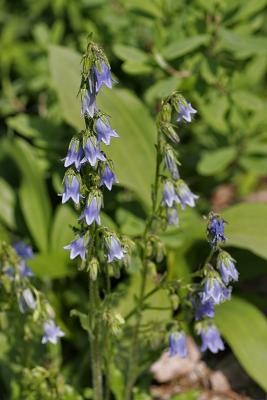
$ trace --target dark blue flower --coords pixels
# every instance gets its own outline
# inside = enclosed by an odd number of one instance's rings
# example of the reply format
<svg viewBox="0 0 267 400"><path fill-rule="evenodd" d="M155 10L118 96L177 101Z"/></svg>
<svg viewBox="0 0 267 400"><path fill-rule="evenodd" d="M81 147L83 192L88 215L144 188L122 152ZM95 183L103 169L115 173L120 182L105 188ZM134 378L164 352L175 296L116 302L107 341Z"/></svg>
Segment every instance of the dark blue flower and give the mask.
<svg viewBox="0 0 267 400"><path fill-rule="evenodd" d="M177 208L168 208L167 211L167 219L168 225L178 225L179 223L179 218L178 213L176 209Z"/></svg>
<svg viewBox="0 0 267 400"><path fill-rule="evenodd" d="M85 154L85 158L90 164L90 165L94 167L96 164L98 160L103 161L105 161L105 157L101 152L98 146L99 145L94 144L91 138L88 138L85 145L84 150Z"/></svg>
<svg viewBox="0 0 267 400"><path fill-rule="evenodd" d="M182 332L176 332L169 335L169 353L171 357L178 355L182 358L186 358L188 354L188 352L185 334Z"/></svg>
<svg viewBox="0 0 267 400"><path fill-rule="evenodd" d="M22 241L13 244L13 247L16 251L19 256L24 260L28 258L32 259L34 256L33 257L33 252L31 246L27 245L23 242Z"/></svg>
<svg viewBox="0 0 267 400"><path fill-rule="evenodd" d="M85 219L87 224L90 226L94 221L99 225L101 224L100 218L101 200L100 198L94 197L90 197L88 200L87 204L80 218L81 219Z"/></svg>
<svg viewBox="0 0 267 400"><path fill-rule="evenodd" d="M185 209L187 205L191 207L195 207L195 200L198 199L198 196L191 192L191 191L187 185L184 181L180 179L177 184L177 190L178 200L181 205L182 209Z"/></svg>
<svg viewBox="0 0 267 400"><path fill-rule="evenodd" d="M64 336L64 332L55 324L54 320L51 319L47 321L43 324L44 334L42 338L42 342L43 344L49 342L53 344L55 344L58 342L58 338L62 337Z"/></svg>
<svg viewBox="0 0 267 400"><path fill-rule="evenodd" d="M95 81L96 93L98 93L103 84L104 85L110 89L112 88L112 82L111 71L109 67L104 63L106 62L102 62L101 65L101 71L99 72L97 67L95 65L94 67Z"/></svg>
<svg viewBox="0 0 267 400"><path fill-rule="evenodd" d="M176 160L172 150L173 149L167 148L164 159L165 159L165 163L166 167L172 176L172 177L174 180L178 180L179 178L179 173Z"/></svg>
<svg viewBox="0 0 267 400"><path fill-rule="evenodd" d="M223 286L215 277L211 277L213 278L207 278L204 285L204 290L201 296L202 302L211 301L215 303L213 304L218 304L224 301L229 298L230 294L228 289Z"/></svg>
<svg viewBox="0 0 267 400"><path fill-rule="evenodd" d="M64 186L64 192L62 196L62 202L63 204L67 202L70 198L74 201L75 204L79 204L80 198L80 185L79 181L76 176L68 176L70 175L66 176Z"/></svg>
<svg viewBox="0 0 267 400"><path fill-rule="evenodd" d="M66 250L70 250L70 258L71 260L77 257L78 255L83 260L85 260L86 252L86 247L89 241L90 240L85 241L85 237L83 236L81 236L81 237L73 241L68 245L63 248Z"/></svg>
<svg viewBox="0 0 267 400"><path fill-rule="evenodd" d="M221 277L223 281L226 285L231 281L237 281L238 279L238 275L239 275L237 270L235 267L235 262L233 258L226 252L224 251L220 251L220 252L217 259L217 267L220 273Z"/></svg>
<svg viewBox="0 0 267 400"><path fill-rule="evenodd" d="M215 315L215 306L213 301L211 300L204 301L202 300L202 296L199 296L199 300L198 298L194 303L195 313L195 319L198 320L203 319L201 318L206 317L213 318Z"/></svg>
<svg viewBox="0 0 267 400"><path fill-rule="evenodd" d="M82 99L82 105L81 116L85 116L86 115L92 118L97 110L96 103L96 94L94 89L90 83L83 98Z"/></svg>
<svg viewBox="0 0 267 400"><path fill-rule="evenodd" d="M80 170L82 155L83 154L82 150L79 146L79 143L72 143L72 144L67 153L67 155L65 159L63 160L65 161L64 164L65 167L69 167L70 165L75 164L75 166L78 171Z"/></svg>
<svg viewBox="0 0 267 400"><path fill-rule="evenodd" d="M185 105L180 102L179 103L179 110L178 117L177 121L180 122L184 119L185 121L190 123L192 121L192 117L191 114L194 114L198 112L191 106L191 104L185 101Z"/></svg>
<svg viewBox="0 0 267 400"><path fill-rule="evenodd" d="M179 199L173 185L170 181L166 181L168 182L165 182L163 194L163 200L166 206L170 208L173 207L173 203L178 202L179 202Z"/></svg>
<svg viewBox="0 0 267 400"><path fill-rule="evenodd" d="M28 267L23 259L19 264L18 268L21 276L24 278L30 277L34 275L33 271L32 270L29 266Z"/></svg>
<svg viewBox="0 0 267 400"><path fill-rule="evenodd" d="M109 191L110 189L111 191L113 183L117 182L116 176L115 175L112 171L107 165L101 175L101 183L105 185Z"/></svg>
<svg viewBox="0 0 267 400"><path fill-rule="evenodd" d="M111 127L108 122L108 120L106 125L101 118L98 118L95 128L97 133L98 142L103 141L106 145L110 145L111 136L112 137L119 137L119 136L114 129L113 131Z"/></svg>
<svg viewBox="0 0 267 400"><path fill-rule="evenodd" d="M215 215L214 215L209 219L209 223L207 228L208 238L210 243L212 247L217 247L218 242L224 242L226 239L224 235L224 229L225 221L221 218Z"/></svg>
<svg viewBox="0 0 267 400"><path fill-rule="evenodd" d="M201 350L203 352L208 349L213 353L217 353L220 350L224 350L224 344L217 329L214 325L210 325L209 327L203 328L201 329L200 333L202 341Z"/></svg>
<svg viewBox="0 0 267 400"><path fill-rule="evenodd" d="M19 308L21 313L26 313L27 311L34 310L36 307L36 302L33 295L31 290L28 288L23 290L21 295L18 300Z"/></svg>
<svg viewBox="0 0 267 400"><path fill-rule="evenodd" d="M108 261L109 263L115 260L121 260L124 256L124 254L120 243L118 239L113 236L109 236L111 237L106 238L106 243L108 254Z"/></svg>

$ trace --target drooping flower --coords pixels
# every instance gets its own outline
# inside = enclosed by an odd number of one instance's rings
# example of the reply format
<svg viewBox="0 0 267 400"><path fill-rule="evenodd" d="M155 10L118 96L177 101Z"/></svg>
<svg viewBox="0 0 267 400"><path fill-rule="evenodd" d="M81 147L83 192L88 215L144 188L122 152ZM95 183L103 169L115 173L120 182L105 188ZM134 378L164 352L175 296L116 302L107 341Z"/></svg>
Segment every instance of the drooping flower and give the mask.
<svg viewBox="0 0 267 400"><path fill-rule="evenodd" d="M218 330L213 324L209 326L201 329L200 334L202 340L201 351L203 352L208 349L213 353L217 353L220 350L224 350L224 344L220 336L220 334Z"/></svg>
<svg viewBox="0 0 267 400"><path fill-rule="evenodd" d="M229 299L231 293L230 289L225 288L216 278L217 277L213 277L211 278L207 278L204 285L204 289L201 295L201 298L202 302L212 301L215 304L219 304L224 301L228 299Z"/></svg>
<svg viewBox="0 0 267 400"><path fill-rule="evenodd" d="M75 143L75 141L68 150L67 155L64 160L65 161L64 164L65 167L69 167L70 165L75 164L76 169L79 171L80 169L82 156L83 152L82 153L82 148L80 148L79 143Z"/></svg>
<svg viewBox="0 0 267 400"><path fill-rule="evenodd" d="M192 120L192 115L197 113L197 109L196 111L191 105L191 103L185 101L185 105L180 102L179 103L179 111L177 121L180 122L184 119L185 121L190 123Z"/></svg>
<svg viewBox="0 0 267 400"><path fill-rule="evenodd" d="M28 267L23 259L19 264L18 268L21 276L24 277L24 278L33 276L34 274L32 270L29 266Z"/></svg>
<svg viewBox="0 0 267 400"><path fill-rule="evenodd" d="M66 250L70 250L70 258L71 260L77 257L78 255L83 260L85 260L86 252L86 247L90 239L89 239L85 241L85 237L83 236L82 236L77 239L73 241L68 245L63 248Z"/></svg>
<svg viewBox="0 0 267 400"><path fill-rule="evenodd" d="M166 167L174 180L178 180L179 178L179 173L177 165L177 162L174 155L173 151L170 146L168 146L165 152L165 154L164 158Z"/></svg>
<svg viewBox="0 0 267 400"><path fill-rule="evenodd" d="M110 236L105 240L108 253L108 263L112 262L115 260L120 260L124 258L124 254L120 243L118 239L117 238L113 236Z"/></svg>
<svg viewBox="0 0 267 400"><path fill-rule="evenodd" d="M178 355L182 358L186 358L188 354L188 351L186 342L186 338L184 332L176 332L169 335L169 355L172 357Z"/></svg>
<svg viewBox="0 0 267 400"><path fill-rule="evenodd" d="M112 189L112 185L116 182L117 182L116 176L115 175L109 167L110 166L106 166L102 174L101 175L101 183L106 186L108 190L110 190Z"/></svg>
<svg viewBox="0 0 267 400"><path fill-rule="evenodd" d="M110 145L111 137L119 137L115 130L112 129L108 122L105 124L101 118L98 118L95 127L97 134L98 142L102 141L104 143L107 145Z"/></svg>
<svg viewBox="0 0 267 400"><path fill-rule="evenodd" d="M79 181L75 175L73 176L67 175L65 179L64 186L64 191L62 197L62 202L63 204L67 202L70 198L71 199L73 200L75 204L79 204L80 198L80 185Z"/></svg>
<svg viewBox="0 0 267 400"><path fill-rule="evenodd" d="M14 243L12 247L16 250L17 254L24 260L28 258L32 259L34 256L33 257L33 252L31 246L28 245L21 241L19 242Z"/></svg>
<svg viewBox="0 0 267 400"><path fill-rule="evenodd" d="M96 103L96 95L95 90L92 84L91 85L89 80L89 84L85 94L82 100L82 105L81 116L85 116L86 115L92 118L97 110Z"/></svg>
<svg viewBox="0 0 267 400"><path fill-rule="evenodd" d="M21 313L25 313L29 310L34 310L36 307L36 302L33 295L31 290L28 288L27 288L23 290L22 293L19 298L18 301L19 308Z"/></svg>
<svg viewBox="0 0 267 400"><path fill-rule="evenodd" d="M173 203L178 202L179 202L179 199L177 194L172 183L170 181L166 181L164 187L163 196L163 200L166 206L170 208L173 207Z"/></svg>
<svg viewBox="0 0 267 400"><path fill-rule="evenodd" d="M178 213L176 209L177 208L168 208L167 213L167 221L169 225L178 225L179 223L179 218Z"/></svg>
<svg viewBox="0 0 267 400"><path fill-rule="evenodd" d="M101 152L98 145L93 143L92 138L88 138L85 145L84 150L85 154L85 158L90 164L90 165L94 167L96 164L98 160L103 161L105 161L105 157Z"/></svg>
<svg viewBox="0 0 267 400"><path fill-rule="evenodd" d="M101 65L101 70L100 72L96 66L94 66L95 81L96 93L98 93L103 84L104 85L110 89L112 88L112 82L111 71L109 67L107 66L105 62L102 62Z"/></svg>
<svg viewBox="0 0 267 400"><path fill-rule="evenodd" d="M185 209L187 205L191 207L195 207L195 200L198 199L198 196L191 192L191 191L185 182L181 179L177 182L177 184L176 189L179 200L179 202L181 205L182 209Z"/></svg>
<svg viewBox="0 0 267 400"><path fill-rule="evenodd" d="M202 296L199 296L199 300L198 298L194 303L195 313L195 319L198 320L203 319L201 318L206 317L213 318L215 315L215 306L213 301L211 300L203 301Z"/></svg>
<svg viewBox="0 0 267 400"><path fill-rule="evenodd" d="M235 262L233 258L228 253L224 251L220 251L220 252L217 259L217 267L220 273L221 277L223 281L226 285L231 281L237 281L238 279L238 275L239 275L237 270L235 267Z"/></svg>
<svg viewBox="0 0 267 400"><path fill-rule="evenodd" d="M42 343L44 344L48 342L55 344L58 342L58 338L62 337L64 336L64 332L55 324L54 320L51 319L47 321L43 324L44 334L42 338Z"/></svg>
<svg viewBox="0 0 267 400"><path fill-rule="evenodd" d="M208 238L210 243L212 247L217 247L218 242L224 242L226 239L224 235L224 228L225 222L223 219L216 215L212 215L209 220L209 223L207 229Z"/></svg>
<svg viewBox="0 0 267 400"><path fill-rule="evenodd" d="M101 224L100 217L101 202L101 198L98 198L94 196L95 197L89 197L87 204L80 218L81 219L85 219L87 224L90 226L94 221L99 225Z"/></svg>

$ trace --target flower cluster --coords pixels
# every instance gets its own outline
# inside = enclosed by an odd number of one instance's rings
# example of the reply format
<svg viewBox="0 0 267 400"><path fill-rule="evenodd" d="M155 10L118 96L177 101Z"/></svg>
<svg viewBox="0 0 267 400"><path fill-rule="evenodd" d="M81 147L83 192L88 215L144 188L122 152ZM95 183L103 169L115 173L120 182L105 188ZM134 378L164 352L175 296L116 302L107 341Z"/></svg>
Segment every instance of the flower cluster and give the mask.
<svg viewBox="0 0 267 400"><path fill-rule="evenodd" d="M84 266L89 259L94 259L94 266L98 263L95 252L95 237L101 238L101 246L96 246L102 249L108 263L124 259L126 252L126 248L115 233L102 226L100 214L103 207L103 187L110 191L117 179L113 169L113 164L101 148L101 144L109 146L112 138L118 138L119 136L116 131L112 129L108 115L98 109L96 100L99 92L104 86L111 90L113 83L109 63L103 51L91 41L83 58L83 67L80 91L81 95L81 115L84 119L85 128L71 139L67 155L64 160L64 165L67 169L64 178L64 191L62 197L62 204L72 199L78 210L82 210L78 220L80 225L76 232L76 238L63 249L70 250L70 260L80 256ZM92 276L96 279L97 269L86 266L94 272Z"/></svg>
<svg viewBox="0 0 267 400"><path fill-rule="evenodd" d="M23 242L21 241L13 243L13 248L4 243L1 243L0 250L1 273L4 275L2 281L8 291L12 290L16 294L19 310L22 314L31 315L34 322L39 321L43 324L44 334L42 339L42 343L50 342L56 344L59 337L65 336L64 334L56 325L53 318L54 316L54 312L41 292L36 289L30 279L34 275L32 270L26 263L28 259L33 259L34 255L31 247ZM53 325L54 330L50 329L49 332L46 327L49 323ZM5 277L6 277L10 284L5 285Z"/></svg>
<svg viewBox="0 0 267 400"><path fill-rule="evenodd" d="M160 122L161 128L167 137L161 144L163 150L165 167L169 174L169 177L164 177L163 204L166 208L167 223L170 225L179 225L179 219L176 205L180 204L182 209L186 209L186 206L195 207L195 201L199 197L192 193L185 181L180 178L178 167L180 164L177 159L175 151L175 147L179 140L177 135L170 124L171 112L173 108L178 114L177 121L180 122L183 120L189 123L192 121L191 114L195 114L197 111L179 94L173 93L172 95L166 98L163 102L162 112L160 118Z"/></svg>

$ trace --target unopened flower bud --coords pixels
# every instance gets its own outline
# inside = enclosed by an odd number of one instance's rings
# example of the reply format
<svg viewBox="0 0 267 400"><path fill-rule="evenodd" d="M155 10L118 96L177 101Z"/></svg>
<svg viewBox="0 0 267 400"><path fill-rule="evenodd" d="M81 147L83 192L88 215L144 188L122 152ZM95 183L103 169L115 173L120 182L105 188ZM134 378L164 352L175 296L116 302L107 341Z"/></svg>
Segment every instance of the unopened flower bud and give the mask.
<svg viewBox="0 0 267 400"><path fill-rule="evenodd" d="M87 271L89 272L90 279L94 281L97 279L98 270L99 268L99 264L98 260L94 257L90 260Z"/></svg>
<svg viewBox="0 0 267 400"><path fill-rule="evenodd" d="M171 305L173 309L173 310L177 310L179 305L179 299L178 295L174 294L173 293L170 297Z"/></svg>
<svg viewBox="0 0 267 400"><path fill-rule="evenodd" d="M149 275L152 279L157 277L157 269L155 263L151 262L153 261L148 260L147 263L147 267L148 273Z"/></svg>

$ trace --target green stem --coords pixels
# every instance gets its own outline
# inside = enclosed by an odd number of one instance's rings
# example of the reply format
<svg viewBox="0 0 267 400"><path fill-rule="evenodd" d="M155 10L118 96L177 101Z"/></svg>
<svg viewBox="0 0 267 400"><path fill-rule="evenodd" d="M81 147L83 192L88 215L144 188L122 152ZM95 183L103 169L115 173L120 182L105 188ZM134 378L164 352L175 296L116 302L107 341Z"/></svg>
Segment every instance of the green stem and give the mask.
<svg viewBox="0 0 267 400"><path fill-rule="evenodd" d="M106 330L105 339L105 350L106 354L105 363L105 375L106 379L105 384L105 400L109 400L110 398L110 363L112 355L111 354L111 348L110 335L109 330ZM109 275L108 267L106 266L105 274L106 280L106 285L107 295L109 295L111 290L110 276Z"/></svg>
<svg viewBox="0 0 267 400"><path fill-rule="evenodd" d="M152 213L150 217L147 222L143 235L144 251L143 249L142 263L143 269L141 279L141 283L138 303L136 309L136 322L134 328L131 350L128 367L126 379L125 400L130 400L131 398L132 391L137 375L139 356L139 332L142 319L142 312L144 307L144 303L146 296L145 292L148 274L148 265L146 261L146 256L145 251L148 239L148 233L150 232L154 219L156 212L158 200L159 176L161 160L161 143L160 130L158 127L156 148L157 152L156 165L154 183L152 191Z"/></svg>

